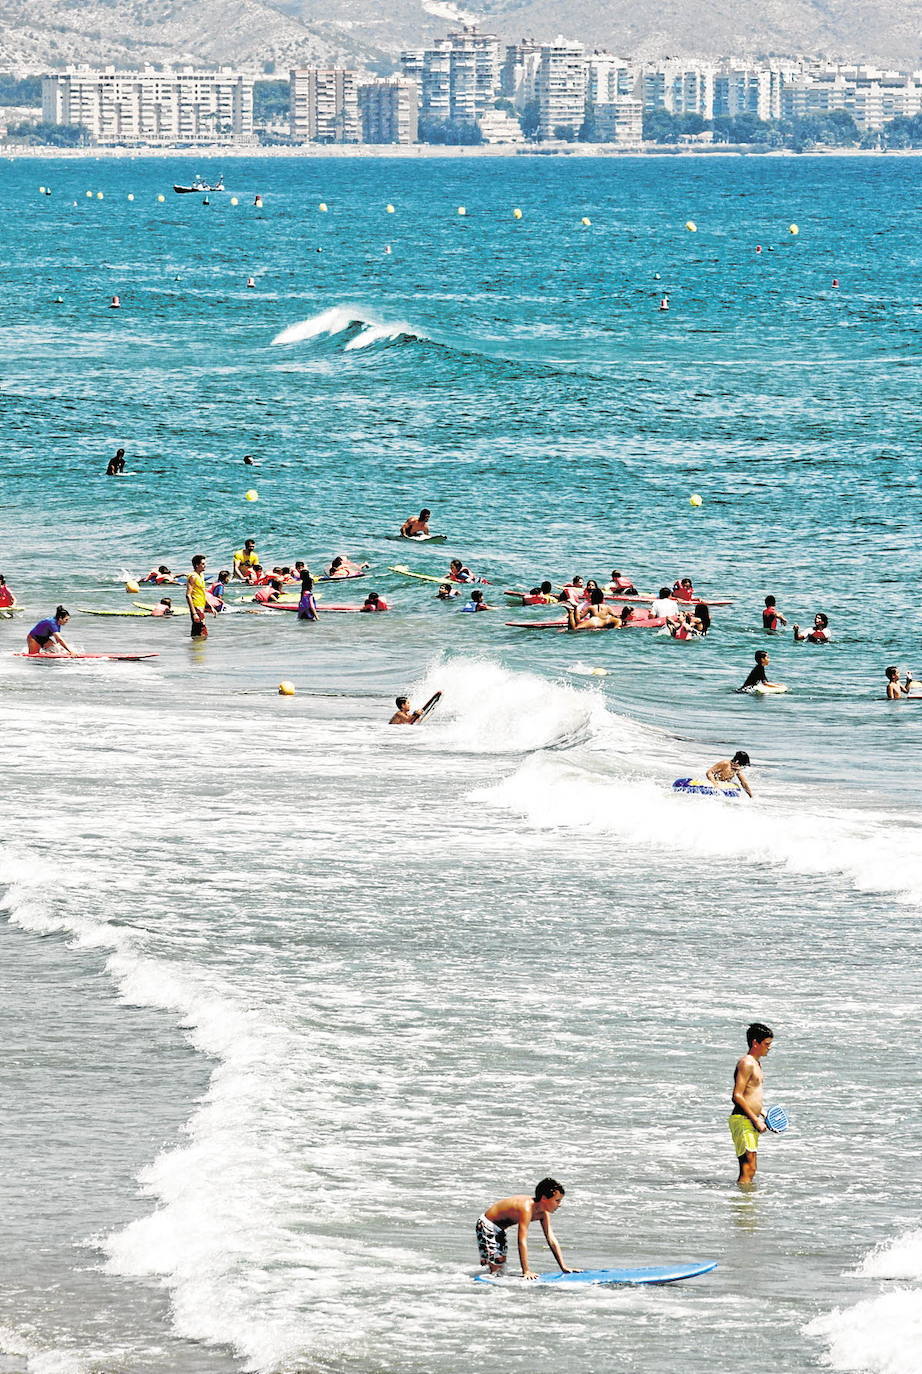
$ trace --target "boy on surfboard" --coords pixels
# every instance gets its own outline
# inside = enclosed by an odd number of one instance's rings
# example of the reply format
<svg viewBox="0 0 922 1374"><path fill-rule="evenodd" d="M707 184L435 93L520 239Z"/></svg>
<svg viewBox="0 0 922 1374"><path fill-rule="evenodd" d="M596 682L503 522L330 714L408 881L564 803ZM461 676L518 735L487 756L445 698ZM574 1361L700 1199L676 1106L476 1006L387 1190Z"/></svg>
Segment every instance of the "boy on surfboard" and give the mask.
<svg viewBox="0 0 922 1374"><path fill-rule="evenodd" d="M481 1215L475 1226L481 1265L487 1266L490 1274L501 1274L507 1258L506 1230L513 1226L517 1227L518 1254L524 1279L536 1279L539 1275L529 1268L527 1242L528 1228L533 1221L539 1221L550 1249L563 1274L580 1272L566 1267L549 1218L561 1205L566 1190L553 1178L546 1177L536 1185L533 1196L515 1195L497 1201Z"/></svg>
<svg viewBox="0 0 922 1374"><path fill-rule="evenodd" d="M430 535L428 523L432 512L427 508L422 508L418 517L410 517L406 519L400 529L400 533L403 537L410 538Z"/></svg>
<svg viewBox="0 0 922 1374"><path fill-rule="evenodd" d="M748 1053L741 1057L735 1068L732 1096L733 1109L727 1121L739 1165L738 1185L747 1186L753 1182L756 1173L759 1138L767 1129L764 1114L764 1076L760 1062L771 1050L774 1032L764 1023L753 1023L746 1030Z"/></svg>

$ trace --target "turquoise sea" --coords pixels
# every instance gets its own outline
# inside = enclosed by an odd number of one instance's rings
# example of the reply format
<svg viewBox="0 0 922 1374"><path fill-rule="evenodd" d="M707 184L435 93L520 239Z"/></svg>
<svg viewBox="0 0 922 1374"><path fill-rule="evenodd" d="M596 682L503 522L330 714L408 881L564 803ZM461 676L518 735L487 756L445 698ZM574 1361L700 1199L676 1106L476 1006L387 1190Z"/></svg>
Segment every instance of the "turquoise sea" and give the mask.
<svg viewBox="0 0 922 1374"><path fill-rule="evenodd" d="M884 667L922 670L919 635L921 166L915 158L243 160L8 161L0 170L1 570L25 611L0 623L3 813L0 867L4 1206L0 1211L0 1371L36 1374L458 1374L499 1363L511 1374L702 1374L748 1367L918 1374L922 1332L921 1169L915 1144L922 853L918 800L922 706L884 701ZM336 588L337 603L377 589L392 605L384 616L251 614L237 601L197 644L187 623L84 614L133 608L124 580L204 552L215 574L250 535L268 564L349 556L373 565L366 579ZM715 1258L715 1273L674 1288L572 1290L477 1286L473 1222L487 1204L550 1173L568 1189L554 1225L566 1258L581 1268ZM503 589L618 568L650 593L684 575L721 606L706 640L680 642L645 631L575 636L506 627L547 613L507 606ZM753 1018L775 1029L766 1084L793 1124L762 1147L758 1188L741 1195L726 1122L732 1070ZM74 613L64 635L86 652L157 652L145 662L25 663L24 631L62 602ZM676 796L670 784L741 748L752 754L753 802ZM488 580L489 614L466 616L390 566L441 575L455 555ZM833 642L819 648L760 630L766 593L793 623L828 613ZM421 700L440 687L443 702L418 731L385 726L397 692ZM761 647L788 694L763 700L735 693ZM424 505L447 544L420 548L387 538ZM224 172L225 194L174 196L171 183ZM121 445L129 476L103 475ZM534 1229L531 1262L554 1267Z"/></svg>

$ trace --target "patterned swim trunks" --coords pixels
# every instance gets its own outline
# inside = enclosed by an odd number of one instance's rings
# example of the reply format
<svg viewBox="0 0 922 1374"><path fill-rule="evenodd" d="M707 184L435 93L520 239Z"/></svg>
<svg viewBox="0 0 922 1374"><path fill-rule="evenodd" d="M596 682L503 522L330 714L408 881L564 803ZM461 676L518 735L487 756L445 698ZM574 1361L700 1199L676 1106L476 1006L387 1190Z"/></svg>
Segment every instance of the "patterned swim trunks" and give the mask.
<svg viewBox="0 0 922 1374"><path fill-rule="evenodd" d="M497 1265L505 1263L507 1256L507 1241L505 1229L490 1221L485 1215L481 1215L475 1226L475 1232L477 1239L481 1265Z"/></svg>

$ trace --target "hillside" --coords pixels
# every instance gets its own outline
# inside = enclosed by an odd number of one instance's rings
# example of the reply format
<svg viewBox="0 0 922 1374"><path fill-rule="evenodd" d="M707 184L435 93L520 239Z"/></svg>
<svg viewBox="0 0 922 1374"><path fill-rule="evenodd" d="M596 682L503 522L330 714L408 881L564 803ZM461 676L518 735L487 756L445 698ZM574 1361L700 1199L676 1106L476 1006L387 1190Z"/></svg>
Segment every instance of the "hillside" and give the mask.
<svg viewBox="0 0 922 1374"><path fill-rule="evenodd" d="M484 27L509 40L525 35L550 40L563 30L566 36L625 55L650 59L670 55L812 55L867 60L906 67L922 66L922 0L734 0L733 4L696 0L651 0L643 7L634 0L479 0L477 7L445 0L0 0L0 71L23 67L52 69L76 62L137 66L145 62L229 63L262 69L273 63L281 73L291 64L337 62L379 71L391 70L398 49L424 43L460 21L479 17Z"/></svg>

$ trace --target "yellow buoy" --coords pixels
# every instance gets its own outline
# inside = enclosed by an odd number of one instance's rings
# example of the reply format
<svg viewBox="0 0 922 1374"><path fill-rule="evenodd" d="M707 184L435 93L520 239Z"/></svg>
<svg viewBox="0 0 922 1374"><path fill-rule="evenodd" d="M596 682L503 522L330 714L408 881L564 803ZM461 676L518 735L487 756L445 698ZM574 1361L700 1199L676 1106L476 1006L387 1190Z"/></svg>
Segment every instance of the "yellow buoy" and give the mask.
<svg viewBox="0 0 922 1374"><path fill-rule="evenodd" d="M235 196L230 198L230 202L231 206L239 206L239 199Z"/></svg>
<svg viewBox="0 0 922 1374"><path fill-rule="evenodd" d="M259 498L258 493L256 489L249 489L244 493L245 499L249 502L256 502Z"/></svg>
<svg viewBox="0 0 922 1374"><path fill-rule="evenodd" d="M133 581L127 581L125 584L126 593L130 595L138 595L140 592L140 585Z"/></svg>
<svg viewBox="0 0 922 1374"><path fill-rule="evenodd" d="M685 228L690 232L697 232L697 227L696 223L692 220L688 220L685 224Z"/></svg>
<svg viewBox="0 0 922 1374"><path fill-rule="evenodd" d="M601 667L596 667L589 670L589 675L600 677L608 676L608 670Z"/></svg>
<svg viewBox="0 0 922 1374"><path fill-rule="evenodd" d="M692 507L696 508L701 507L703 503L703 499L699 494L695 493L690 496L689 503Z"/></svg>
<svg viewBox="0 0 922 1374"><path fill-rule="evenodd" d="M789 233L793 236L799 235L799 228L797 224L793 223L789 227Z"/></svg>
<svg viewBox="0 0 922 1374"><path fill-rule="evenodd" d="M38 188L40 194L45 194L46 192L46 188L43 184Z"/></svg>
<svg viewBox="0 0 922 1374"><path fill-rule="evenodd" d="M395 213L395 208L393 204L389 203L385 206L386 210L386 213L391 214Z"/></svg>
<svg viewBox="0 0 922 1374"><path fill-rule="evenodd" d="M456 213L460 216L466 216L467 211L465 206L459 206Z"/></svg>
<svg viewBox="0 0 922 1374"><path fill-rule="evenodd" d="M91 190L87 190L85 194L87 199L88 198L93 198L93 193Z"/></svg>
<svg viewBox="0 0 922 1374"><path fill-rule="evenodd" d="M324 202L320 202L318 206L318 211L324 213L328 212L328 205Z"/></svg>
<svg viewBox="0 0 922 1374"><path fill-rule="evenodd" d="M584 216L581 220L582 225L587 227L591 226L592 220L588 217Z"/></svg>
<svg viewBox="0 0 922 1374"><path fill-rule="evenodd" d="M165 202L165 197L162 193L157 195L157 200L160 204Z"/></svg>
<svg viewBox="0 0 922 1374"><path fill-rule="evenodd" d="M96 197L99 201L100 200L104 199L104 193L100 192L96 192Z"/></svg>
<svg viewBox="0 0 922 1374"><path fill-rule="evenodd" d="M295 696L295 688L294 684L287 680L279 683L278 688L278 695L285 696Z"/></svg>
<svg viewBox="0 0 922 1374"><path fill-rule="evenodd" d="M133 202L135 197L133 193L128 193L127 198L129 202Z"/></svg>
<svg viewBox="0 0 922 1374"><path fill-rule="evenodd" d="M513 217L517 220L521 220L523 216L523 211L517 207L513 209Z"/></svg>

